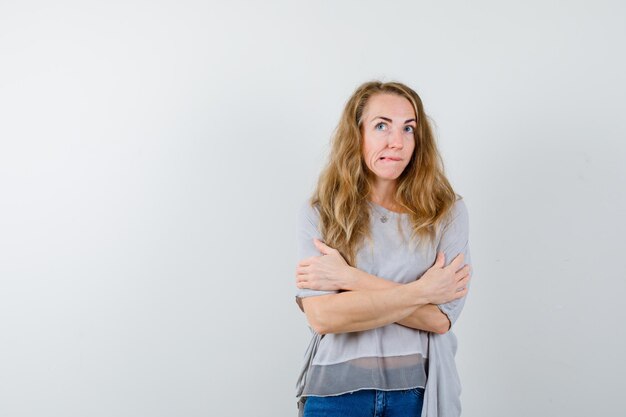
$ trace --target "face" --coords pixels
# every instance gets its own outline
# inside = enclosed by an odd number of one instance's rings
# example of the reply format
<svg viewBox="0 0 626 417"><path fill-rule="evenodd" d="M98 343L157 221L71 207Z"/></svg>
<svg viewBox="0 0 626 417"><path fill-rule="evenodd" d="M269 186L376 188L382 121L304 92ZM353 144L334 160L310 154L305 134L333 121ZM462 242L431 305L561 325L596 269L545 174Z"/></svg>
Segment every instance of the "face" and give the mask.
<svg viewBox="0 0 626 417"><path fill-rule="evenodd" d="M364 109L361 127L361 131L363 138L362 155L369 170L375 175L377 184L388 182L395 183L408 164L415 148L414 134L417 124L415 112L409 100L401 96L393 94L381 93L370 97Z"/></svg>

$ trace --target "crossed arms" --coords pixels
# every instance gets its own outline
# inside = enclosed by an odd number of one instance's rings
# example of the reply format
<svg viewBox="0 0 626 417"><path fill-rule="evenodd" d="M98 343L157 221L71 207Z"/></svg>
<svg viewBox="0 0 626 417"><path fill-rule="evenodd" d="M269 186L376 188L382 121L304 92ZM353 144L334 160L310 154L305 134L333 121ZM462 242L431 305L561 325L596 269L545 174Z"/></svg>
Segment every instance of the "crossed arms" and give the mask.
<svg viewBox="0 0 626 417"><path fill-rule="evenodd" d="M443 334L449 330L451 323L447 315L443 313L437 305L457 300L466 295L470 274L470 265L463 265L464 256L461 252L449 265L444 267L445 261L444 254L440 252L434 265L422 275L420 279L408 284L401 284L372 275L348 265L336 249L331 248L315 238L313 242L322 255L301 260L296 269L296 283L298 288L329 291L344 290L343 292L298 299L300 307L304 312L311 327L319 334L340 333L366 330L394 323L416 329Z"/></svg>

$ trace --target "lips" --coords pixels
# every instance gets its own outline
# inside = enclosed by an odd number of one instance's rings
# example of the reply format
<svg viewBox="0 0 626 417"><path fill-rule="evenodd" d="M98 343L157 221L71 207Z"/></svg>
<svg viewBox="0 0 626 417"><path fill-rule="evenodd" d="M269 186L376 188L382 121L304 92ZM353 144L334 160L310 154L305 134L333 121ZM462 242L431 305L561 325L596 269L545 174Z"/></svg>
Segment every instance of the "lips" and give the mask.
<svg viewBox="0 0 626 417"><path fill-rule="evenodd" d="M401 160L401 158L394 157L390 156L384 156L378 159L386 161L392 161L396 162Z"/></svg>

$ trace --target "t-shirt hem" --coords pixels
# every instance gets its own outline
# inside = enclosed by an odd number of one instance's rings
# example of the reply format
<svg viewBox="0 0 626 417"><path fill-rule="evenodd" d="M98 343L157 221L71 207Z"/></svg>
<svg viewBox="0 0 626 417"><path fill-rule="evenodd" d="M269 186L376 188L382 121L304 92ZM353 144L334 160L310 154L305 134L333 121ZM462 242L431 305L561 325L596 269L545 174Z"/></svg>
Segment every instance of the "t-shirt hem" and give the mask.
<svg viewBox="0 0 626 417"><path fill-rule="evenodd" d="M405 388L383 389L375 387L366 387L349 390L337 393L330 394L326 394L322 395L322 394L303 393L300 397L330 397L342 395L359 391L366 390L374 390L387 392L396 391L400 391L419 388L423 389L427 388L425 386L418 385L420 386L410 386Z"/></svg>

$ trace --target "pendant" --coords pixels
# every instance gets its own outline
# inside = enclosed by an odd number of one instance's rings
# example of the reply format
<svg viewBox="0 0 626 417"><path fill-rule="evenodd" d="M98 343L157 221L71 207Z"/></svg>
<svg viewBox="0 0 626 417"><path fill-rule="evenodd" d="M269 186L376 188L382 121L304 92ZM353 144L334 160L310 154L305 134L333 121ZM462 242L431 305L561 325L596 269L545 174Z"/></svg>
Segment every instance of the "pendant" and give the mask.
<svg viewBox="0 0 626 417"><path fill-rule="evenodd" d="M380 217L380 221L383 223L386 223L388 219L389 218L385 215L383 215Z"/></svg>

